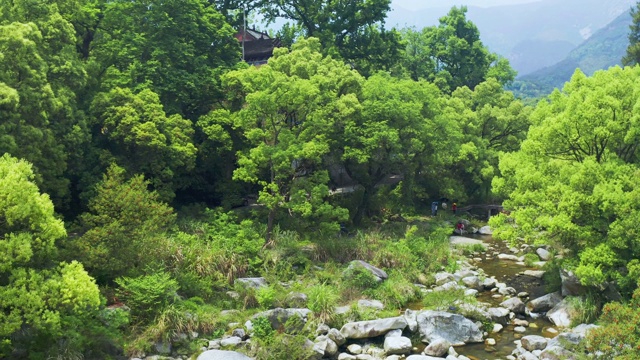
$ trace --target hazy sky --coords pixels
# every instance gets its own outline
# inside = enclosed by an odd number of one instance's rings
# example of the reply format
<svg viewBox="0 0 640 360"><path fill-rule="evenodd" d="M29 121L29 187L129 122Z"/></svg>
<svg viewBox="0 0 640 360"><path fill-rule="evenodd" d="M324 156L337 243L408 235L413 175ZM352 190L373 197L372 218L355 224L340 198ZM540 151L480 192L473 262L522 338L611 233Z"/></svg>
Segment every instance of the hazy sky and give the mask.
<svg viewBox="0 0 640 360"><path fill-rule="evenodd" d="M415 10L427 8L440 7L448 8L455 5L467 5L472 6L487 7L499 5L506 5L527 3L540 1L542 0L392 0L392 7L402 7L411 10Z"/></svg>

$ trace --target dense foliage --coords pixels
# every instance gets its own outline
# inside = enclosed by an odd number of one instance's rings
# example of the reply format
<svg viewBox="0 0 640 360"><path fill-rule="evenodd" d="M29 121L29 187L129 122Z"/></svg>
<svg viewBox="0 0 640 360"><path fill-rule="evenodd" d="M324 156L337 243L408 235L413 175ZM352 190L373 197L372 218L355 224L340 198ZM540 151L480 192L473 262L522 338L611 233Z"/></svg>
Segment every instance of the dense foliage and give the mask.
<svg viewBox="0 0 640 360"><path fill-rule="evenodd" d="M357 308L335 315L335 306L365 296L384 300L386 312L395 313L420 297L415 284L432 284L431 272L456 268L456 256L449 250L447 221L457 221L449 211L433 219L422 215L432 201L445 198L462 203L502 202L511 213L494 218L498 238L549 243L568 253L564 266L573 267L584 284L599 287L611 281L628 297L633 293L640 270L639 211L640 68L616 68L587 77L578 71L565 87L531 108L503 88L516 76L507 61L488 51L464 8L453 8L434 28L398 30L384 28L390 0L331 1L197 0L140 1L70 0L50 2L0 0L0 199L0 358L106 358L124 353L135 357L169 342L194 353L198 346L188 334L221 335L235 315L218 316L222 308L247 312L295 304L287 295L290 290L306 293L314 321L332 323L370 318L375 315ZM240 61L241 46L234 37L242 7L270 21L282 16L290 22L279 31L286 46L275 50L268 63L255 68ZM302 356L277 349L279 343L303 344L312 331L294 318L281 334L256 319L257 358ZM355 258L389 270L390 280L380 284L366 272L344 269ZM256 291L233 282L243 276L265 276L271 285ZM287 292L280 281L290 281Z"/></svg>

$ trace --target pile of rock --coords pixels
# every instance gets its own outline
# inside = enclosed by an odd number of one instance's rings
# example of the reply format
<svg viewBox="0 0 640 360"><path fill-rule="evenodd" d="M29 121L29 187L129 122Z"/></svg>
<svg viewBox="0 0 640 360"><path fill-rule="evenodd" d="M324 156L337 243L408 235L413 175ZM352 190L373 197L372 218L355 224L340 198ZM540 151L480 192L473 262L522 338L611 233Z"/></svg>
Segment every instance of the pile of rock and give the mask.
<svg viewBox="0 0 640 360"><path fill-rule="evenodd" d="M588 331L598 327L595 325L582 324L566 332L561 333L553 339L549 339L535 335L525 336L521 339L516 341L517 348L512 353L509 359L535 360L539 359L543 360L560 359L577 359L578 355L567 349L566 346L577 345L585 338Z"/></svg>

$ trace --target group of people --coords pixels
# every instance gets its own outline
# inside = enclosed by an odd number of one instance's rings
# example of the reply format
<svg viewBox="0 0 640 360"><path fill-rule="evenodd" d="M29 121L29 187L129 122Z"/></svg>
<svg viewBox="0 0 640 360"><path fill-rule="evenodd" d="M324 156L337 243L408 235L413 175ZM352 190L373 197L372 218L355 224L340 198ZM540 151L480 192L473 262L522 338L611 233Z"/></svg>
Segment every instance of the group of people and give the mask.
<svg viewBox="0 0 640 360"><path fill-rule="evenodd" d="M441 202L437 201L433 201L431 205L432 216L436 216L438 211L438 207L441 206L443 210L447 210L448 204L444 201ZM454 215L457 213L457 203L453 202L451 209Z"/></svg>
<svg viewBox="0 0 640 360"><path fill-rule="evenodd" d="M441 199L440 201L436 201L432 202L431 207L432 215L434 218L437 214L439 207L446 211L448 207L446 199ZM455 233L459 234L463 234L465 230L465 226L462 221L458 221L456 225ZM458 207L456 202L453 202L451 206L451 210L453 214L457 214Z"/></svg>

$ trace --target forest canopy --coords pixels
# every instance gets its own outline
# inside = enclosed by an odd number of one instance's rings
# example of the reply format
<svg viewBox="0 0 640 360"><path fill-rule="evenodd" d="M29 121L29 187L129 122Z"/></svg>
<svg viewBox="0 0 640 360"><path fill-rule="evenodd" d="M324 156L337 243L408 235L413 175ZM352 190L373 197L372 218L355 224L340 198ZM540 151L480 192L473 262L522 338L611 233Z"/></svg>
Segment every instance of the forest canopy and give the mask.
<svg viewBox="0 0 640 360"><path fill-rule="evenodd" d="M392 275L405 290L425 278L425 273L456 262L436 246L448 246L445 231L434 226L426 236L406 225L400 237L379 243L357 231L427 213L431 203L443 199L466 204L502 204L507 211L491 220L498 239L547 245L567 253L563 266L574 270L584 285L599 289L611 283L627 298L636 290L640 266L640 148L640 67L611 68L587 77L578 69L569 83L531 107L504 89L517 75L506 60L484 47L477 27L466 16L466 7L454 7L433 27L398 29L385 25L390 0L323 1L205 0L116 0L0 1L0 358L52 358L68 354L100 359L114 347L132 356L144 353L175 328L214 332L213 310L230 304L221 298L238 277L265 275L293 278L298 269L309 270L313 261L345 262L361 257L399 271ZM265 64L252 66L242 60L240 10L270 21L283 17L288 23L275 33L280 43ZM270 294L243 294L242 309L276 302ZM341 237L356 233L366 246L354 246ZM390 298L387 302L405 306L410 296ZM316 295L325 293L325 283L312 284ZM629 50L628 63L634 65L634 44Z"/></svg>

